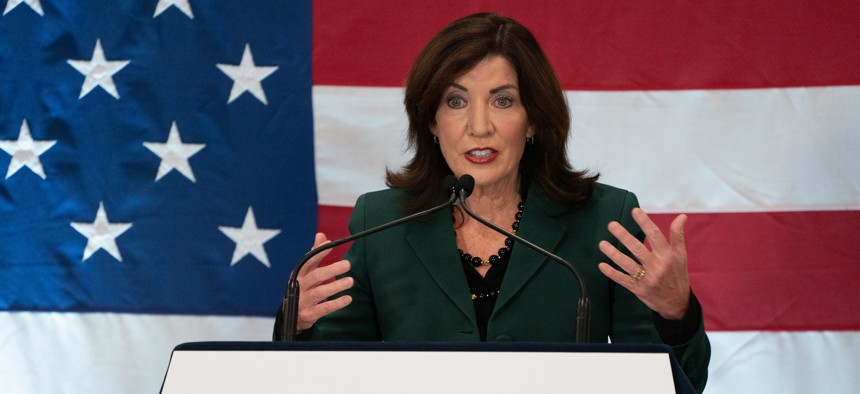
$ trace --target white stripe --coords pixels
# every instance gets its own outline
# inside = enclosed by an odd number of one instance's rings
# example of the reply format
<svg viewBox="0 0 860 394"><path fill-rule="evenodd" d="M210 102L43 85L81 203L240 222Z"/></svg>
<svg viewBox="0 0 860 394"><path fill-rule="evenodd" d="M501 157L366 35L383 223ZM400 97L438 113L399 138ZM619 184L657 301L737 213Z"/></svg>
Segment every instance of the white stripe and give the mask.
<svg viewBox="0 0 860 394"><path fill-rule="evenodd" d="M201 341L271 341L273 318L117 314L103 313L56 313L0 312L0 392L13 394L20 393L159 393L173 347L181 343Z"/></svg>
<svg viewBox="0 0 860 394"><path fill-rule="evenodd" d="M0 312L0 378L3 393L153 393L159 390L173 349L177 344L198 341L268 341L271 337L273 318L155 315ZM853 393L860 385L860 376L855 372L860 360L860 331L837 332L709 332L712 350L709 379L706 392L711 394L760 393Z"/></svg>
<svg viewBox="0 0 860 394"><path fill-rule="evenodd" d="M575 166L600 171L603 182L634 191L645 208L655 212L721 212L860 209L860 110L860 86L839 87L772 89L606 92L568 92L567 97L572 109L573 131L568 150ZM384 188L384 167L398 168L409 158L404 151L407 122L402 109L402 88L378 88L315 86L313 90L317 178L320 205L352 206L358 194Z"/></svg>
<svg viewBox="0 0 860 394"><path fill-rule="evenodd" d="M709 371L709 378L705 392L710 394L725 393L774 393L787 394L830 393L856 394L860 388L860 375L857 370L860 365L860 331L822 332L806 332L717 332L708 334L712 345L712 356Z"/></svg>
<svg viewBox="0 0 860 394"><path fill-rule="evenodd" d="M321 87L316 85L313 89L315 156L316 179L320 205L352 206L360 194L385 187L384 179L386 167L397 169L407 161L405 134L408 126L402 103L402 89L397 88Z"/></svg>

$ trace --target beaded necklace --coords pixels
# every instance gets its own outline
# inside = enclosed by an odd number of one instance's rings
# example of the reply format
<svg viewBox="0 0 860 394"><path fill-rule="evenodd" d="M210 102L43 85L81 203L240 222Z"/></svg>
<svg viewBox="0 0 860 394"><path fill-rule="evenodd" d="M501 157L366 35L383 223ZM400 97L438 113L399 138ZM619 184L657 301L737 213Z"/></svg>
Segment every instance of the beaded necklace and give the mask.
<svg viewBox="0 0 860 394"><path fill-rule="evenodd" d="M458 248L461 261L465 264L469 264L475 267L492 265L499 261L503 257L510 253L513 245L513 241L509 236L504 240L505 246L499 249L497 254L492 255L486 260L484 260L479 257L473 256ZM524 203L522 200L518 205L518 211L515 215L515 220L512 225L513 233L516 234L521 221L524 207Z"/></svg>

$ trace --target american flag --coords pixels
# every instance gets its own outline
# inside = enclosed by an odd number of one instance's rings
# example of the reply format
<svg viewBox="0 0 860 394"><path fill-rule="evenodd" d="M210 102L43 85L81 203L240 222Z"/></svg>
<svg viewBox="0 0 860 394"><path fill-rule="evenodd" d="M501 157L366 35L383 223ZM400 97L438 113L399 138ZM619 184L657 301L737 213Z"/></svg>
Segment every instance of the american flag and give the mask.
<svg viewBox="0 0 860 394"><path fill-rule="evenodd" d="M107 1L7 0L0 22L0 118L0 214L0 378L4 392L153 392L159 388L172 347L181 342L211 340L268 340L286 275L320 229L332 238L345 235L345 223L358 194L383 187L384 168L401 166L406 160L401 90L412 60L433 34L453 19L487 10L516 18L533 31L557 71L573 112L570 156L575 166L601 172L603 182L633 191L664 228L677 212L690 214L687 231L692 285L703 305L713 348L708 393L850 393L860 387L860 315L855 310L860 297L860 225L860 2L843 0L825 2L724 0L695 3L671 1L358 1L258 1L149 0L130 5Z"/></svg>
<svg viewBox="0 0 860 394"><path fill-rule="evenodd" d="M168 348L148 349L151 338L166 335L157 316L184 316L196 321L211 316L272 316L282 296L285 278L312 241L316 226L317 199L314 176L311 95L311 1L115 1L9 0L0 17L0 163L3 178L0 184L0 294L3 392L94 392L95 381L69 387L86 374L116 374L122 367L110 352L136 348L122 357L152 351L155 359L168 360ZM142 393L157 390L163 371L153 370L144 385L117 379L122 391L108 386L104 392L127 392L126 387L141 387ZM43 366L55 362L70 368L70 377L47 379ZM173 327L180 335L207 336L192 324ZM112 335L123 339L115 343L104 340Z"/></svg>

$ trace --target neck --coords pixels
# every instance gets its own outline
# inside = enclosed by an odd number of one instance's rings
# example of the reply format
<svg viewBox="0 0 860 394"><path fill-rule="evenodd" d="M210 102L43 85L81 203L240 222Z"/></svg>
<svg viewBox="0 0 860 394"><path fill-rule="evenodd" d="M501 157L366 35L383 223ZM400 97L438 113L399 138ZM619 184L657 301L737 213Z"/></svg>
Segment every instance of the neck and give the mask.
<svg viewBox="0 0 860 394"><path fill-rule="evenodd" d="M507 218L510 210L515 210L521 199L519 193L507 193L503 195L482 195L477 193L470 196L467 203L470 209L480 216L490 219L499 216Z"/></svg>
<svg viewBox="0 0 860 394"><path fill-rule="evenodd" d="M518 187L518 182L514 182L504 187L497 187L493 188L476 186L473 192L468 199L467 203L469 208L478 215L494 223L504 223L508 221L513 213L517 211L519 202L522 200ZM472 219L468 215L464 215L464 220L469 223Z"/></svg>
<svg viewBox="0 0 860 394"><path fill-rule="evenodd" d="M469 198L469 207L478 212L485 209L494 210L507 207L511 204L515 204L519 202L520 198L519 187L519 177L514 177L492 184L476 184L472 193Z"/></svg>

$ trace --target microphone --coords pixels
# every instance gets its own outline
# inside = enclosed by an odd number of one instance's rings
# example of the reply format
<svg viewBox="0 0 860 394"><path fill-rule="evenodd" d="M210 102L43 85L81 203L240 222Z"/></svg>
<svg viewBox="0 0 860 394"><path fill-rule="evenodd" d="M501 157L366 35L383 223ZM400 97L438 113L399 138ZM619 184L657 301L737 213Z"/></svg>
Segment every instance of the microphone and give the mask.
<svg viewBox="0 0 860 394"><path fill-rule="evenodd" d="M281 306L281 327L275 327L276 341L294 341L296 336L298 315L299 295L299 285L297 277L300 270L311 258L324 251L340 245L395 226L420 217L424 216L453 205L457 199L457 181L455 175L447 175L442 182L443 190L451 192L447 201L439 205L357 233L322 245L308 252L296 266L291 273L285 292L285 296Z"/></svg>
<svg viewBox="0 0 860 394"><path fill-rule="evenodd" d="M574 266L562 258L532 243L517 235L505 230L475 214L466 204L466 198L471 195L474 188L475 183L474 179L471 175L465 174L458 180L458 203L468 215L490 228L520 243L560 264L572 272L579 283L581 291L577 306L576 317L576 343L588 343L589 339L590 321L590 301L588 300L586 287L582 278Z"/></svg>

